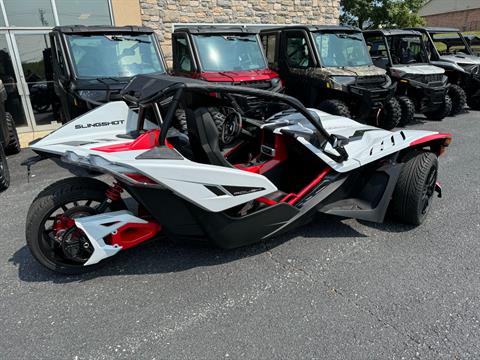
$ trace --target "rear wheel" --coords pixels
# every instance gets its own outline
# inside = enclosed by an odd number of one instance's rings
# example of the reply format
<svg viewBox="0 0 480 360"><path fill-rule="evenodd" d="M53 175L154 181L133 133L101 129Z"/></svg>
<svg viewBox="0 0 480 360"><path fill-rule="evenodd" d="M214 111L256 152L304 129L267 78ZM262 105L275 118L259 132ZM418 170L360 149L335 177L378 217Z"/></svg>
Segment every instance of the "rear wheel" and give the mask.
<svg viewBox="0 0 480 360"><path fill-rule="evenodd" d="M402 111L401 106L399 102L396 98L393 97L387 101L384 106L380 114L378 122L378 126L384 129L389 130L395 128L400 123L402 115Z"/></svg>
<svg viewBox="0 0 480 360"><path fill-rule="evenodd" d="M19 153L21 150L20 142L13 118L11 114L7 112L6 115L6 123L8 131L8 135L7 144L5 150L6 153L10 155Z"/></svg>
<svg viewBox="0 0 480 360"><path fill-rule="evenodd" d="M5 190L9 187L10 183L10 175L7 161L2 144L0 142L0 192Z"/></svg>
<svg viewBox="0 0 480 360"><path fill-rule="evenodd" d="M445 100L443 104L436 110L435 111L427 112L424 115L430 120L435 120L439 121L444 119L444 118L450 114L452 107L452 101L449 95L445 95Z"/></svg>
<svg viewBox="0 0 480 360"><path fill-rule="evenodd" d="M400 126L404 126L412 122L414 118L415 112L415 105L413 101L407 96L399 96L397 99L400 105L401 109L401 119L399 124Z"/></svg>
<svg viewBox="0 0 480 360"><path fill-rule="evenodd" d="M351 118L351 114L349 109L346 103L341 100L333 99L328 99L330 100L325 100L320 103L318 107L318 109L333 115L341 116L349 118Z"/></svg>
<svg viewBox="0 0 480 360"><path fill-rule="evenodd" d="M391 205L394 216L404 223L419 225L425 220L431 205L435 190L438 168L438 160L436 155L432 152L418 151L412 151L405 156L404 160L404 164L393 194Z"/></svg>
<svg viewBox="0 0 480 360"><path fill-rule="evenodd" d="M57 272L69 274L76 274L86 272L94 269L100 265L83 266L93 252L93 248L86 235L74 225L73 219L98 214L99 207L106 199L105 191L110 187L97 179L76 177L61 180L47 187L34 199L27 214L26 227L26 236L27 244L34 257L44 266ZM120 210L125 208L124 202L120 200L110 204L104 212Z"/></svg>
<svg viewBox="0 0 480 360"><path fill-rule="evenodd" d="M460 86L453 84L452 84L449 89L448 94L450 97L452 101L452 108L450 112L450 116L453 116L458 114L462 112L466 105L467 101L467 97L465 92Z"/></svg>

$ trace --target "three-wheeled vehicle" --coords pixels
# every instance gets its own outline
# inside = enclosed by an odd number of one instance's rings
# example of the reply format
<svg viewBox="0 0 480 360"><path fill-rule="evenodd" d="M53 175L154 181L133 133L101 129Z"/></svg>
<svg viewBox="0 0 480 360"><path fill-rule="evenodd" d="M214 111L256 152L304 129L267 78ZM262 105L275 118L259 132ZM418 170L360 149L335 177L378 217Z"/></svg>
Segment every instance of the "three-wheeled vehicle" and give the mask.
<svg viewBox="0 0 480 360"><path fill-rule="evenodd" d="M266 53L270 68L278 72L285 84L285 92L297 98L306 106L314 107L332 114L358 119L363 122L372 123L386 129L393 129L401 120L401 108L394 96L395 87L384 69L374 66L360 30L355 27L327 25L325 26L288 26L261 30L260 34Z"/></svg>
<svg viewBox="0 0 480 360"><path fill-rule="evenodd" d="M452 112L452 100L447 93L449 88L448 79L443 69L430 64L423 41L422 36L419 32L408 30L399 30L378 29L363 32L374 64L379 67L386 69L391 79L397 83L396 95L402 109L402 117L401 124L405 125L412 121L416 111L424 114L428 119L441 120ZM457 108L463 104L455 104Z"/></svg>
<svg viewBox="0 0 480 360"><path fill-rule="evenodd" d="M475 110L480 110L480 58L474 55L466 40L458 29L435 27L429 27L425 28L411 28L414 30L421 32L425 40L431 63L436 66L444 68L451 84L451 88L449 94L455 104L457 98L461 101L465 102L462 98L462 93L454 93L455 89L462 88L466 94L466 102L469 107ZM447 44L453 40L444 41L445 36L448 39L454 37L458 44L453 47Z"/></svg>
<svg viewBox="0 0 480 360"><path fill-rule="evenodd" d="M134 75L150 73L166 73L166 67L161 50L157 43L154 31L150 28L134 26L115 27L111 26L91 26L74 25L56 27L49 33L51 50L48 56L52 65L52 71L46 74L52 74L54 83L54 92L58 96L60 105L54 104L54 110L59 111L60 119L64 123L96 107L109 101L120 100L120 91ZM48 97L38 96L39 101ZM45 105L40 102L39 106Z"/></svg>
<svg viewBox="0 0 480 360"><path fill-rule="evenodd" d="M103 260L162 233L176 239L212 243L223 248L235 248L268 239L296 226L304 225L318 212L379 222L383 220L388 209L402 222L418 225L426 219L435 191L441 191L437 181L438 159L450 142L450 135L431 131L407 130L391 132L303 106L298 100L285 95L268 91L163 75L139 75L132 79L123 92L124 101L110 102L78 118L33 144L30 148L42 157L53 157L60 164L93 170L112 176L112 184L86 177L74 177L61 180L41 191L30 207L26 223L26 242L37 260L49 269L66 273L87 271ZM233 145L221 149L217 128L208 108L229 105L242 115L242 129ZM282 104L283 110L267 119L246 116L235 103L238 96L248 96ZM174 128L175 111L183 105L187 119L187 135Z"/></svg>

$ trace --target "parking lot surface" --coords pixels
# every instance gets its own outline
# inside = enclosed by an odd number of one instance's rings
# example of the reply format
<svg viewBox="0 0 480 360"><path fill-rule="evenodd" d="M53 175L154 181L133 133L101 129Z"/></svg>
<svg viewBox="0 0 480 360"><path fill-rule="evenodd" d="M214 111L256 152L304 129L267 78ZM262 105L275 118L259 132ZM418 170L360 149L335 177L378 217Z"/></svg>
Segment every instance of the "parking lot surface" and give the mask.
<svg viewBox="0 0 480 360"><path fill-rule="evenodd" d="M69 174L49 161L35 165L29 183L20 162L33 154L27 150L9 159L12 175L12 187L0 195L0 323L3 331L0 337L0 359L115 359L119 358L176 359L256 358L379 359L480 359L480 112L472 112L438 122L423 122L420 117L410 128L438 130L452 133L455 137L445 156L440 159L440 176L444 197L435 201L426 223L417 228L392 223L376 224L319 215L313 223L268 242L231 251L175 244L167 240L152 242L120 254L98 271L82 276L61 276L44 269L33 259L25 245L24 229L27 210L37 193L51 183Z"/></svg>

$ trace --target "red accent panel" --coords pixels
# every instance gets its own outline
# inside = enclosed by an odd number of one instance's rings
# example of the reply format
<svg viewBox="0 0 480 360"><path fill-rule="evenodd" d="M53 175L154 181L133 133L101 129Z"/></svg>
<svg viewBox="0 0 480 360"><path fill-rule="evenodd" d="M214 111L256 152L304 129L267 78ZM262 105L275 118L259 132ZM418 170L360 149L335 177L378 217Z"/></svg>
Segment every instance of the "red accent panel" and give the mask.
<svg viewBox="0 0 480 360"><path fill-rule="evenodd" d="M150 239L163 229L162 228L161 225L155 222L149 222L145 224L131 223L126 224L118 229L116 233L111 235L110 241L109 241L111 245L118 245L125 249L135 246L145 241Z"/></svg>
<svg viewBox="0 0 480 360"><path fill-rule="evenodd" d="M452 138L452 134L446 133L439 133L437 134L433 134L427 135L411 142L409 145L410 146L414 146L428 142L441 139L450 139Z"/></svg>
<svg viewBox="0 0 480 360"><path fill-rule="evenodd" d="M277 202L273 200L266 197L260 197L256 199L258 201L267 205L273 205L277 204Z"/></svg>
<svg viewBox="0 0 480 360"><path fill-rule="evenodd" d="M140 150L148 150L156 146L158 138L160 131L159 129L154 129L146 132L133 141L123 143L92 148L90 149L92 150L110 153L113 152L127 151Z"/></svg>
<svg viewBox="0 0 480 360"><path fill-rule="evenodd" d="M299 200L314 188L317 184L321 182L331 169L330 167L326 167L315 179L302 190L292 199L287 203L291 205L292 205L299 201Z"/></svg>
<svg viewBox="0 0 480 360"><path fill-rule="evenodd" d="M194 76L206 81L213 82L241 82L246 81L267 80L280 77L277 73L269 69L262 69L260 70L245 70L241 71L209 72L202 72L199 74Z"/></svg>
<svg viewBox="0 0 480 360"><path fill-rule="evenodd" d="M287 159L287 153L286 146L284 142L284 138L280 135L275 135L275 157L263 163L256 165L248 167L241 167L241 165L236 165L236 167L240 169L245 171L259 174L263 174L270 170L282 162Z"/></svg>

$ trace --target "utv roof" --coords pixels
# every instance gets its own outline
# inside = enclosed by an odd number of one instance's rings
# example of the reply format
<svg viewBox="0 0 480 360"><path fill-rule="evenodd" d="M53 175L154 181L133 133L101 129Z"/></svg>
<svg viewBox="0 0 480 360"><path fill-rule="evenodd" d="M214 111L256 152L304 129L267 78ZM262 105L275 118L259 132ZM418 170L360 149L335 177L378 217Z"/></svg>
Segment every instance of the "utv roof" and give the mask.
<svg viewBox="0 0 480 360"><path fill-rule="evenodd" d="M365 30L364 32L365 34L374 33L380 33L384 35L385 36L391 36L412 35L421 35L421 33L417 31L413 30L393 29L376 29L374 30Z"/></svg>
<svg viewBox="0 0 480 360"><path fill-rule="evenodd" d="M424 30L428 32L434 33L451 32L459 32L460 30L456 28L442 27L415 27L411 28L408 28L406 29L420 31Z"/></svg>
<svg viewBox="0 0 480 360"><path fill-rule="evenodd" d="M53 28L52 31L56 31L61 33L70 34L77 34L90 33L94 34L115 33L136 33L151 34L155 32L152 29L147 27L133 26L121 26L123 27L109 26L97 25L93 26L77 25L68 25L66 26L58 26Z"/></svg>
<svg viewBox="0 0 480 360"><path fill-rule="evenodd" d="M280 26L266 27L260 31L262 32L286 30L295 29L303 30L312 32L323 31L343 31L362 32L359 28L347 25L288 25L284 26Z"/></svg>
<svg viewBox="0 0 480 360"><path fill-rule="evenodd" d="M176 28L174 32L187 32L193 34L254 34L258 33L258 30L251 26L224 26L218 25L220 26L210 25L188 25L180 28Z"/></svg>

